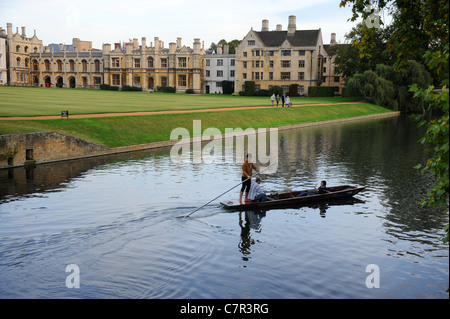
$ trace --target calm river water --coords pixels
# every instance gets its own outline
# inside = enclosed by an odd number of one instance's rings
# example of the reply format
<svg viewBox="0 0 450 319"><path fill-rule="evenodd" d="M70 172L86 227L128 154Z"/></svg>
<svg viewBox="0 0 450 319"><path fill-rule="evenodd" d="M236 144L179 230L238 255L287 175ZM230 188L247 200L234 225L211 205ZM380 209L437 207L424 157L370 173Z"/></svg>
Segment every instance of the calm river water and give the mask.
<svg viewBox="0 0 450 319"><path fill-rule="evenodd" d="M170 162L169 149L156 152L144 152L43 165L28 171L23 168L0 171L0 298L448 298L449 272L449 249L441 241L448 218L441 209L419 208L418 203L433 182L432 177L418 173L412 166L424 162L426 157L418 140L424 132L408 117L391 118L279 132L279 166L276 174L264 176L261 187L268 192L315 187L325 178L329 186L343 184L365 185L367 189L350 200L305 207L271 210L264 212L229 212L220 207L219 201L237 197L238 188L187 218L180 218L238 183L240 179L240 165L223 163L201 164ZM72 263L79 267L80 288L66 288L66 280L72 273L65 268ZM367 288L365 279L377 273L365 268L375 264L379 270L379 288Z"/></svg>

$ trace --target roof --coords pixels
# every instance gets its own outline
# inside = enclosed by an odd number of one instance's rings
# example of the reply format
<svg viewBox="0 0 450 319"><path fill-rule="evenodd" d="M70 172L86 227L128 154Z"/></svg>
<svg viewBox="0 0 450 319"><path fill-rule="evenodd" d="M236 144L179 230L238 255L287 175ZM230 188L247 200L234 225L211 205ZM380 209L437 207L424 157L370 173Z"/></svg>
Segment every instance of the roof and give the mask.
<svg viewBox="0 0 450 319"><path fill-rule="evenodd" d="M320 29L315 30L296 30L294 34L290 34L286 31L267 31L255 32L264 44L265 46L272 47L277 47L281 46L286 39L295 47L310 46L315 46L317 42L320 33Z"/></svg>

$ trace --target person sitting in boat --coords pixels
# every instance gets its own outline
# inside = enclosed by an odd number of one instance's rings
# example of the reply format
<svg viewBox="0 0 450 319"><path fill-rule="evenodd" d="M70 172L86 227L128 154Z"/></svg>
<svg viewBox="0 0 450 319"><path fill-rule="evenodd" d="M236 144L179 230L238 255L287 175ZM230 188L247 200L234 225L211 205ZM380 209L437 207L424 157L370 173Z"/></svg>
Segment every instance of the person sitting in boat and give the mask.
<svg viewBox="0 0 450 319"><path fill-rule="evenodd" d="M267 196L261 189L259 184L261 183L261 179L258 177L255 179L256 180L251 182L251 185L248 197L249 200L256 202L263 202L267 201Z"/></svg>
<svg viewBox="0 0 450 319"><path fill-rule="evenodd" d="M295 197L299 197L313 195L326 193L330 192L326 189L326 182L327 181L323 180L318 188L316 188L313 190L303 191L298 195Z"/></svg>
<svg viewBox="0 0 450 319"><path fill-rule="evenodd" d="M240 192L240 196L239 200L241 201L242 200L242 196L245 190L245 200L248 200L248 196L251 186L251 179L253 172L253 170L259 171L258 167L252 163L251 154L247 154L246 156L246 160L244 162L242 166L242 186Z"/></svg>

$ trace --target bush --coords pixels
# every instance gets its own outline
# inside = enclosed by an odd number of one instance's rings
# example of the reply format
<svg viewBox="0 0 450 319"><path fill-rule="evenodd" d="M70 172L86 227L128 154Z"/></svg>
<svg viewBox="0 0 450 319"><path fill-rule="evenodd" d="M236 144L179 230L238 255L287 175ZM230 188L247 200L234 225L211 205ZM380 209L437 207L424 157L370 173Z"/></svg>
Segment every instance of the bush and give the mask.
<svg viewBox="0 0 450 319"><path fill-rule="evenodd" d="M132 86L124 85L121 90L124 91L142 91L142 88L140 87L136 87Z"/></svg>
<svg viewBox="0 0 450 319"><path fill-rule="evenodd" d="M175 87L165 86L158 86L157 89L158 92L173 93L177 92Z"/></svg>
<svg viewBox="0 0 450 319"><path fill-rule="evenodd" d="M297 96L299 96L298 91L299 84L291 84L289 87L289 93L288 93L290 97Z"/></svg>
<svg viewBox="0 0 450 319"><path fill-rule="evenodd" d="M101 90L109 90L118 91L119 89L119 87L117 86L113 86L106 84L101 84L100 87Z"/></svg>
<svg viewBox="0 0 450 319"><path fill-rule="evenodd" d="M272 86L269 90L269 96L271 96L273 94L277 95L282 96L283 92L282 88L279 86Z"/></svg>
<svg viewBox="0 0 450 319"><path fill-rule="evenodd" d="M255 87L255 82L253 81L245 81L244 84L244 91L248 97L249 96L255 95L254 94L256 90Z"/></svg>
<svg viewBox="0 0 450 319"><path fill-rule="evenodd" d="M252 95L257 96L270 96L269 94L269 90L262 89L257 91Z"/></svg>
<svg viewBox="0 0 450 319"><path fill-rule="evenodd" d="M333 97L337 87L321 86L309 86L308 89L308 96L311 97Z"/></svg>
<svg viewBox="0 0 450 319"><path fill-rule="evenodd" d="M194 94L194 90L192 89L187 89L186 92L186 94Z"/></svg>
<svg viewBox="0 0 450 319"><path fill-rule="evenodd" d="M222 86L223 94L232 94L234 91L234 82L232 81L224 81L226 80L222 81Z"/></svg>

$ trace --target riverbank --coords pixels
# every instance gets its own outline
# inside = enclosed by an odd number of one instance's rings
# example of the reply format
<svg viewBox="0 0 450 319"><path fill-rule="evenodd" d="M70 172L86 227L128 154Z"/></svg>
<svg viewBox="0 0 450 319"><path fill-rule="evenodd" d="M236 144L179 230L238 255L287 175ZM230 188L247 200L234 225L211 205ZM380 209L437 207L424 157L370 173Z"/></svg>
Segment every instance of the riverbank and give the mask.
<svg viewBox="0 0 450 319"><path fill-rule="evenodd" d="M369 103L352 103L348 104L338 104L305 106L289 108L277 108L247 109L224 111L205 111L189 113L159 114L132 116L67 119L39 120L14 120L0 121L0 134L7 134L54 131L75 137L111 148L125 146L165 141L169 140L172 130L178 127L186 128L192 136L192 120L202 120L202 128L214 127L224 132L225 128L262 128L277 127L364 116L387 113L392 113L391 110Z"/></svg>
<svg viewBox="0 0 450 319"><path fill-rule="evenodd" d="M83 140L79 138L55 132L44 132L42 133L31 133L11 134L5 135L7 143L12 147L16 148L15 145L20 144L20 150L19 147L11 160L0 162L0 169L26 165L27 163L38 164L107 155L169 147L180 141L168 139L146 143L135 144L112 147L108 147ZM386 117L400 116L400 112L392 112L390 111L366 115L317 121L291 124L287 125L277 126L278 130L286 130L316 126L338 124L346 122L368 120ZM207 128L212 126L202 126L202 130ZM31 149L32 157L30 161L29 153ZM192 143L192 138L187 141L187 143ZM223 133L215 137L223 137ZM254 125L254 128L262 127Z"/></svg>

